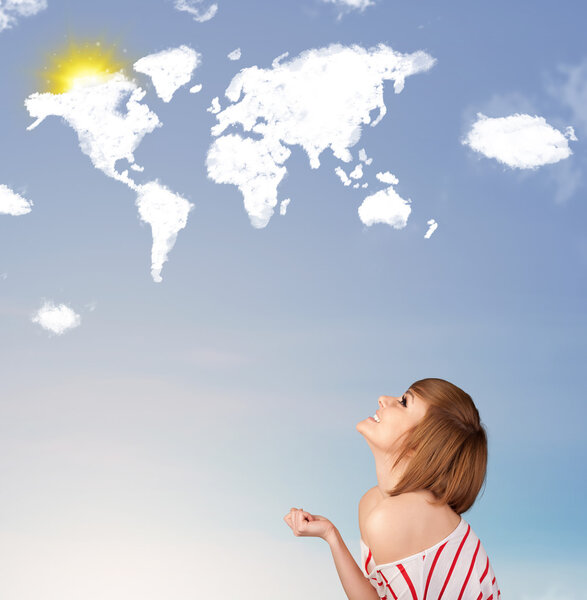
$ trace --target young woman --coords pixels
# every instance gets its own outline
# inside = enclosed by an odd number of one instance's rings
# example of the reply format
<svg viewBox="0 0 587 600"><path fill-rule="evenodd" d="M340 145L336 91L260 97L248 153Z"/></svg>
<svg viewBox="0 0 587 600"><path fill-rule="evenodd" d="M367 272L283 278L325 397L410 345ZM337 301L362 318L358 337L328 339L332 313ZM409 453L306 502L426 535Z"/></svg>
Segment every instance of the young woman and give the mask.
<svg viewBox="0 0 587 600"><path fill-rule="evenodd" d="M471 507L485 480L487 457L487 438L477 410L470 396L458 387L442 379L424 379L414 383L401 397L381 396L376 414L358 423L356 428L364 437L374 456L378 484L364 494L359 503L359 525L361 537L361 568L357 565L334 525L324 517L294 508L283 518L297 536L319 536L329 543L339 577L349 600L499 600L500 591L487 555L479 539L461 515Z"/></svg>

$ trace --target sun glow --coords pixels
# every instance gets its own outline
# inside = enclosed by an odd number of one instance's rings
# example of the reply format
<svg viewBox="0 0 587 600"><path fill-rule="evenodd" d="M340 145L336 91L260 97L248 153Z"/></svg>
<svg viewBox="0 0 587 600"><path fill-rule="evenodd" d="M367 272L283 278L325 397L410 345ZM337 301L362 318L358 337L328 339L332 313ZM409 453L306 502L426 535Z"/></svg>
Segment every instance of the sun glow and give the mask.
<svg viewBox="0 0 587 600"><path fill-rule="evenodd" d="M69 41L67 47L61 51L53 53L50 58L50 64L42 72L42 76L45 82L46 91L56 94L62 94L78 86L96 83L104 81L127 66L128 62L123 60L117 56L118 49L113 45L106 47L100 41L80 43L73 41Z"/></svg>

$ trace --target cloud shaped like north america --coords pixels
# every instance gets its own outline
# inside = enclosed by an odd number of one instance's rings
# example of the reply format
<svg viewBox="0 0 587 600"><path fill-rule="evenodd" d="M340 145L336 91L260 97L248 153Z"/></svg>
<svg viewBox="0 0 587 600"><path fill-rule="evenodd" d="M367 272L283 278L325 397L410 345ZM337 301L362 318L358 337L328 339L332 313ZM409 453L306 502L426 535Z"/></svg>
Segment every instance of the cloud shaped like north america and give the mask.
<svg viewBox="0 0 587 600"><path fill-rule="evenodd" d="M142 101L146 92L119 72L103 82L83 81L64 94L36 93L31 95L24 101L30 116L37 119L28 129L34 129L48 116L59 116L76 131L81 149L90 159L95 167L110 177L122 182L137 193L136 203L140 218L151 226L153 236L151 272L153 280L160 283L162 266L175 242L178 232L185 227L188 214L193 205L157 181L139 185L130 178L128 169L121 171L116 168L118 161L125 160L133 171L144 171L134 160L134 152L144 137L161 125L157 115ZM146 57L142 65L152 76L157 92L164 100L172 95L177 87L186 84L199 60L198 53L185 46Z"/></svg>

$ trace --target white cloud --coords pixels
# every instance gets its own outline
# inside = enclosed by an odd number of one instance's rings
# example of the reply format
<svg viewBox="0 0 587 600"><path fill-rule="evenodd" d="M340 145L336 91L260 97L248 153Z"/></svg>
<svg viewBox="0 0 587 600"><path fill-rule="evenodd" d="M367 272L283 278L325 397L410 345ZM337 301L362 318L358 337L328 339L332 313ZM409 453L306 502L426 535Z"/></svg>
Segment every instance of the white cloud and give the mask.
<svg viewBox="0 0 587 600"><path fill-rule="evenodd" d="M376 3L372 0L322 0L323 2L333 4L335 5L343 11L358 10L362 12L370 6L374 6Z"/></svg>
<svg viewBox="0 0 587 600"><path fill-rule="evenodd" d="M80 325L81 321L81 316L64 304L55 305L52 301L46 301L40 309L32 316L32 322L38 324L47 331L60 335L71 329Z"/></svg>
<svg viewBox="0 0 587 600"><path fill-rule="evenodd" d="M258 139L244 138L237 134L229 134L214 141L208 152L206 162L209 176L217 183L229 183L237 186L243 195L245 208L254 227L259 228L265 227L272 215L277 202L277 187L287 172L282 165L292 152L274 139L266 138Z"/></svg>
<svg viewBox="0 0 587 600"><path fill-rule="evenodd" d="M380 181L386 183L392 184L396 184L398 183L398 179L391 172L387 171L385 172L379 172L376 174L376 178Z"/></svg>
<svg viewBox="0 0 587 600"><path fill-rule="evenodd" d="M210 20L216 15L218 8L217 4L212 4L206 9L202 8L203 0L175 0L174 5L177 10L187 12L192 15L197 22L204 22Z"/></svg>
<svg viewBox="0 0 587 600"><path fill-rule="evenodd" d="M533 116L526 114L516 114L506 117L490 118L481 113L477 113L477 120L462 143L468 145L474 150L499 161L513 168L528 169L534 169L542 165L554 163L569 157L572 153L568 145L568 141L563 133L549 125L543 117Z"/></svg>
<svg viewBox="0 0 587 600"><path fill-rule="evenodd" d="M152 80L158 96L165 102L169 102L176 90L190 81L194 71L201 62L201 55L185 44L177 48L172 48L143 57L134 63L135 71L148 75Z"/></svg>
<svg viewBox="0 0 587 600"><path fill-rule="evenodd" d="M228 60L236 61L240 59L241 57L241 51L240 47L234 50L226 56L230 59Z"/></svg>
<svg viewBox="0 0 587 600"><path fill-rule="evenodd" d="M241 126L244 131L260 135L261 139L250 140L246 157L220 157L220 151L234 152L235 146L243 147L244 141L242 136L232 137L225 143L219 144L222 138L213 143L210 151L214 153L214 169L208 171L209 177L218 182L245 181L248 190L257 189L256 197L244 201L255 227L264 227L272 216L277 196L277 186L285 174L284 157L285 145L300 145L307 153L311 168L320 167L319 155L329 147L336 158L346 162L353 160L349 148L359 141L363 124L377 125L387 112L383 97L383 87L386 80L393 80L395 94L402 91L406 77L430 69L436 60L422 51L409 54L402 54L383 44L368 50L357 45L349 46L334 44L325 48L307 50L288 62L274 62L272 69L262 69L256 66L241 70L232 80L225 93L231 104L217 114L218 124L212 127L212 135L219 136L230 126ZM369 113L378 109L379 115L372 121ZM256 172L262 178L258 184L254 182ZM230 173L224 170L230 168L244 171ZM253 150L262 153L259 157L251 156Z"/></svg>
<svg viewBox="0 0 587 600"><path fill-rule="evenodd" d="M280 215L285 215L287 210L287 208L291 200L292 199L288 198L283 200L282 200L280 204Z"/></svg>
<svg viewBox="0 0 587 600"><path fill-rule="evenodd" d="M410 200L405 200L399 196L391 185L387 188L379 191L372 195L366 197L361 205L358 209L358 213L361 220L365 225L370 226L376 223L382 223L387 224L397 229L400 229L406 226L408 218L411 212Z"/></svg>
<svg viewBox="0 0 587 600"><path fill-rule="evenodd" d="M77 132L82 152L89 156L94 166L113 178L121 181L136 190L136 186L128 176L128 171L118 172L115 168L116 161L126 159L132 167L134 163L133 153L145 135L161 125L156 114L141 102L146 92L129 80L121 73L117 73L103 83L83 79L71 90L62 94L34 93L25 100L25 105L31 117L37 120L26 129L31 130L38 126L47 116L60 116ZM126 107L126 114L121 111L121 104Z"/></svg>
<svg viewBox="0 0 587 600"><path fill-rule="evenodd" d="M167 260L168 254L175 244L178 232L186 226L188 215L193 205L178 194L171 191L156 180L139 187L136 203L140 218L151 226L153 242L151 256L151 274L154 282L162 282L161 273L163 265Z"/></svg>
<svg viewBox="0 0 587 600"><path fill-rule="evenodd" d="M363 171L362 164L360 163L356 165L356 166L350 174L349 177L353 179L359 179L363 177Z"/></svg>
<svg viewBox="0 0 587 600"><path fill-rule="evenodd" d="M349 186L351 183L351 181L344 170L339 166L338 166L336 167L335 168L335 173L338 175L342 182L345 186Z"/></svg>
<svg viewBox="0 0 587 600"><path fill-rule="evenodd" d="M289 56L289 52L286 51L275 58L274 59L272 62L272 67L275 68L279 65L282 60L288 56Z"/></svg>
<svg viewBox="0 0 587 600"><path fill-rule="evenodd" d="M78 134L82 151L89 156L93 164L107 175L124 183L137 192L136 202L140 218L151 226L153 241L151 256L151 275L156 282L161 282L161 270L169 252L174 245L178 231L185 227L191 204L179 195L172 192L156 181L139 186L128 177L128 170L120 172L115 169L116 161L126 159L130 164L130 169L141 171L142 167L135 164L133 153L145 135L161 125L157 116L144 104L140 104L146 92L118 73L108 80L99 84L83 82L64 94L33 94L26 99L25 104L31 116L38 118L28 129L36 127L49 115L61 116ZM127 113L123 113L119 107L126 97Z"/></svg>
<svg viewBox="0 0 587 600"><path fill-rule="evenodd" d="M429 239L436 229L437 229L438 225L434 219L431 219L426 222L429 226L429 227L425 235L425 239Z"/></svg>
<svg viewBox="0 0 587 600"><path fill-rule="evenodd" d="M7 185L0 184L0 214L5 214L15 216L23 215L29 213L33 204L32 202L27 200L23 197L12 190Z"/></svg>
<svg viewBox="0 0 587 600"><path fill-rule="evenodd" d="M359 160L363 162L367 165L371 164L373 159L372 158L368 158L366 152L364 148L359 149Z"/></svg>
<svg viewBox="0 0 587 600"><path fill-rule="evenodd" d="M211 106L206 109L207 111L213 113L211 114L215 114L220 113L221 109L218 97L214 97L211 102Z"/></svg>
<svg viewBox="0 0 587 600"><path fill-rule="evenodd" d="M17 23L19 18L32 16L47 8L47 0L0 0L0 32L4 30L12 27Z"/></svg>
<svg viewBox="0 0 587 600"><path fill-rule="evenodd" d="M194 94L200 92L202 89L202 84L197 84L190 88L189 92Z"/></svg>

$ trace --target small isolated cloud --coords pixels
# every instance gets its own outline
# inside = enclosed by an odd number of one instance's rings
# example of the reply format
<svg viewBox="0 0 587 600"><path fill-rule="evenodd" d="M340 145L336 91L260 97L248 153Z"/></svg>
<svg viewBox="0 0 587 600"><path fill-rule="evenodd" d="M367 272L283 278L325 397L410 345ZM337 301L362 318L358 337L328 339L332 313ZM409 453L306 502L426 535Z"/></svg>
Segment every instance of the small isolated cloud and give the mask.
<svg viewBox="0 0 587 600"><path fill-rule="evenodd" d="M17 24L19 18L32 16L47 8L47 0L0 0L0 33L4 30L12 27Z"/></svg>
<svg viewBox="0 0 587 600"><path fill-rule="evenodd" d="M204 22L213 18L216 14L218 9L218 5L214 3L207 8L203 7L204 0L174 0L174 5L177 10L186 12L192 15L197 22Z"/></svg>
<svg viewBox="0 0 587 600"><path fill-rule="evenodd" d="M361 179L363 176L363 167L361 163L360 163L356 165L356 166L353 170L349 175L350 178L355 179Z"/></svg>
<svg viewBox="0 0 587 600"><path fill-rule="evenodd" d="M86 81L82 80L69 91L61 94L43 93L34 93L25 99L25 105L31 117L37 120L26 129L33 130L49 116L60 116L76 131L82 152L89 156L94 166L110 177L121 181L136 190L136 185L128 176L128 171L118 172L115 168L116 162L125 158L131 166L135 164L133 153L145 135L161 125L157 115L141 102L146 92L119 72L104 82ZM127 108L124 113L122 107Z"/></svg>
<svg viewBox="0 0 587 600"><path fill-rule="evenodd" d="M398 183L398 179L391 172L387 171L385 172L379 172L376 174L376 178L380 181L384 183L388 183L394 185Z"/></svg>
<svg viewBox="0 0 587 600"><path fill-rule="evenodd" d="M335 172L341 180L342 182L345 186L349 186L351 183L351 181L344 170L339 166L338 166L336 167L335 168Z"/></svg>
<svg viewBox="0 0 587 600"><path fill-rule="evenodd" d="M425 239L429 239L436 229L437 229L438 225L434 219L431 219L426 222L429 226L429 227L425 235Z"/></svg>
<svg viewBox="0 0 587 600"><path fill-rule="evenodd" d="M190 93L194 94L200 92L202 89L202 84L197 84L190 88Z"/></svg>
<svg viewBox="0 0 587 600"><path fill-rule="evenodd" d="M218 97L214 97L211 102L211 106L206 109L207 111L213 113L211 114L215 114L220 113L221 109Z"/></svg>
<svg viewBox="0 0 587 600"><path fill-rule="evenodd" d="M32 317L32 322L38 324L46 330L56 334L61 335L67 331L80 325L81 321L80 315L64 304L55 305L52 301L46 301L43 305Z"/></svg>
<svg viewBox="0 0 587 600"><path fill-rule="evenodd" d="M365 225L370 226L377 223L382 223L387 224L397 229L405 228L411 211L410 200L405 200L399 196L392 186L389 187L376 193L366 197L361 205L358 209L358 213L361 220Z"/></svg>
<svg viewBox="0 0 587 600"><path fill-rule="evenodd" d="M240 59L241 57L241 51L240 47L234 50L226 56L230 59L228 60L236 61Z"/></svg>
<svg viewBox="0 0 587 600"><path fill-rule="evenodd" d="M34 204L12 190L7 185L0 184L0 214L5 214L14 216L18 216L26 214L30 212L33 205Z"/></svg>
<svg viewBox="0 0 587 600"><path fill-rule="evenodd" d="M193 205L180 195L173 192L157 181L139 186L136 203L140 218L151 226L153 242L151 256L151 274L154 282L162 282L161 272L163 265L167 260L168 254L175 244L178 232L186 226L188 215Z"/></svg>
<svg viewBox="0 0 587 600"><path fill-rule="evenodd" d="M364 148L359 149L359 160L363 162L367 165L371 164L373 160L372 158L368 158L366 152Z"/></svg>
<svg viewBox="0 0 587 600"><path fill-rule="evenodd" d="M513 168L526 169L535 169L543 165L555 163L567 158L572 154L568 144L568 140L563 133L549 125L543 117L533 116L526 114L516 114L506 117L490 118L481 113L477 113L477 120L462 143L469 146L474 150L488 157L493 158Z"/></svg>
<svg viewBox="0 0 587 600"><path fill-rule="evenodd" d="M133 67L135 71L148 75L151 79L158 95L164 102L170 102L176 90L190 81L194 71L201 62L201 55L185 44L177 48L172 48L143 57L134 63Z"/></svg>
<svg viewBox="0 0 587 600"><path fill-rule="evenodd" d="M376 4L373 0L321 0L326 3L333 4L341 10L341 14L339 14L339 19L342 13L351 11L356 10L363 12L367 8Z"/></svg>
<svg viewBox="0 0 587 600"><path fill-rule="evenodd" d="M280 204L280 215L285 215L287 210L287 208L291 200L290 198L286 198L288 199L284 199Z"/></svg>

